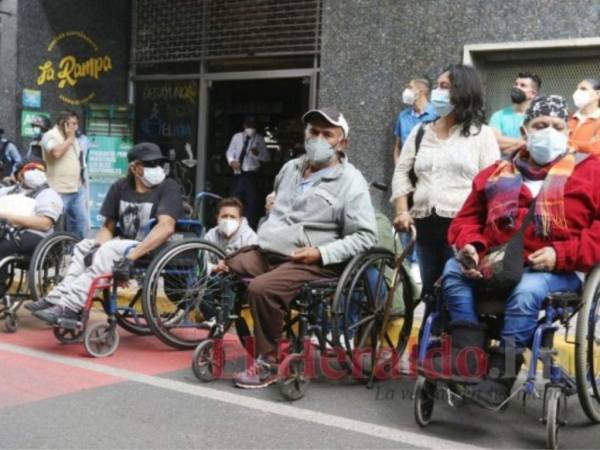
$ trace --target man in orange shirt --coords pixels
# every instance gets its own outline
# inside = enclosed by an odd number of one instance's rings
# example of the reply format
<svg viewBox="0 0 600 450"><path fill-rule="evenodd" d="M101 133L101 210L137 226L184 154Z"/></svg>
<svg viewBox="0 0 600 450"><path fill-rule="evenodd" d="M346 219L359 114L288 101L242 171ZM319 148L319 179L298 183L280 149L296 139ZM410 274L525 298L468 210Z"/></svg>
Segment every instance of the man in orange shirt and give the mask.
<svg viewBox="0 0 600 450"><path fill-rule="evenodd" d="M574 103L578 109L576 113L570 117L568 122L569 130L569 146L579 151L596 155L600 155L600 80L592 79L587 79L580 82L573 96Z"/></svg>

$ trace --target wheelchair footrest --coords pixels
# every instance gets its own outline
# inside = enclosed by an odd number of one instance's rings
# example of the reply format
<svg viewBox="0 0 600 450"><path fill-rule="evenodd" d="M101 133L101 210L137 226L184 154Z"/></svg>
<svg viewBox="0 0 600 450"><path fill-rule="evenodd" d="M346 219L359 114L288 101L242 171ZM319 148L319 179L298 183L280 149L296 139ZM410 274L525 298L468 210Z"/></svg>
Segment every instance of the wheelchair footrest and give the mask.
<svg viewBox="0 0 600 450"><path fill-rule="evenodd" d="M84 325L81 320L67 319L58 319L56 326L59 327L67 329L82 329Z"/></svg>

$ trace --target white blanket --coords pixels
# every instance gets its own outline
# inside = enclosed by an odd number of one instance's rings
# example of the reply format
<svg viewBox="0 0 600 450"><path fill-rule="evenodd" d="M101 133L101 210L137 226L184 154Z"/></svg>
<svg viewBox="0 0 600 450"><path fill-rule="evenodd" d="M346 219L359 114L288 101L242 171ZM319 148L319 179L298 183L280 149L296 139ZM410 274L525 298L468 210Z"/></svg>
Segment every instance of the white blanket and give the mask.
<svg viewBox="0 0 600 450"><path fill-rule="evenodd" d="M0 197L0 212L10 213L19 215L28 216L34 216L35 199L27 196L23 194L8 194Z"/></svg>

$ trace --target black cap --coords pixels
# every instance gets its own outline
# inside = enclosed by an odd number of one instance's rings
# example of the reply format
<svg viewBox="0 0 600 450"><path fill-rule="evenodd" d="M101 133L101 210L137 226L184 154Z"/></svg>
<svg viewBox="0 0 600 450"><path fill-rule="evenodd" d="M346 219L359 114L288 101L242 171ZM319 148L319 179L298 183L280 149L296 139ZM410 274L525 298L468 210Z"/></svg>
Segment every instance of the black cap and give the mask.
<svg viewBox="0 0 600 450"><path fill-rule="evenodd" d="M162 153L159 146L153 143L147 142L137 144L130 149L127 155L128 162L139 161L144 161L167 160Z"/></svg>

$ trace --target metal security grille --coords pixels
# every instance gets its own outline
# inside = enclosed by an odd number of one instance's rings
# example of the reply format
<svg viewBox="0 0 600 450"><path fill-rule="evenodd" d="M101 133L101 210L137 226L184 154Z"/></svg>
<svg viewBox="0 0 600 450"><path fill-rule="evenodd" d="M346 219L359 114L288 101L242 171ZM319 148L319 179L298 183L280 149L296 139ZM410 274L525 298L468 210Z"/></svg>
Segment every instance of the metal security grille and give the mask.
<svg viewBox="0 0 600 450"><path fill-rule="evenodd" d="M600 71L600 57L576 57L574 58L546 59L533 60L529 59L508 61L488 62L483 66L479 66L485 88L486 111L489 118L493 112L506 106L510 105L510 90L517 73L521 71L527 71L538 74L542 78L541 94L545 95L556 94L561 95L568 101L570 112L575 110L572 95L580 81L587 78L597 78Z"/></svg>
<svg viewBox="0 0 600 450"><path fill-rule="evenodd" d="M133 60L137 63L151 63L177 61L197 61L205 59L254 57L261 56L318 54L320 50L321 10L321 0L137 0L135 4Z"/></svg>

